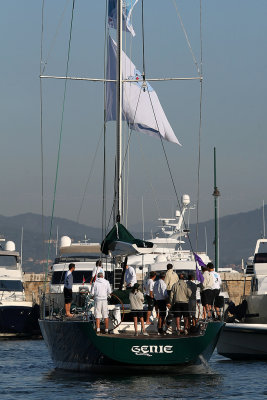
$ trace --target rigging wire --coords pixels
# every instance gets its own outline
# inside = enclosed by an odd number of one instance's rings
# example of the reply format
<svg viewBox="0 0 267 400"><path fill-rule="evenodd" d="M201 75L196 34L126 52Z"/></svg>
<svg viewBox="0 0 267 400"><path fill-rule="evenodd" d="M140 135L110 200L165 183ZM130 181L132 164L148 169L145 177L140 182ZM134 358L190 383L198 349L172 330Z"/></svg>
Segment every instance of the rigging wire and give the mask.
<svg viewBox="0 0 267 400"><path fill-rule="evenodd" d="M199 122L198 143L198 157L197 178L197 206L196 211L197 215L196 232L196 251L198 251L199 228L199 216L200 194L200 174L201 152L201 144L202 122L202 108L203 86L203 81L201 78L200 83L200 94L199 115ZM202 30L202 0L200 0L200 73L202 77L203 69L203 51Z"/></svg>
<svg viewBox="0 0 267 400"><path fill-rule="evenodd" d="M184 34L186 39L187 44L191 53L193 60L194 63L197 69L199 76L202 77L202 68L201 70L202 64L202 58L200 68L199 66L196 58L193 51L188 35L182 20L182 18L179 12L176 0L173 0L173 4L174 6L178 17ZM201 51L202 53L202 48Z"/></svg>
<svg viewBox="0 0 267 400"><path fill-rule="evenodd" d="M40 75L43 75L45 71L48 60L54 48L59 31L65 15L66 11L71 0L66 0L65 6L59 20L55 33L51 41L50 47L49 47L46 59L45 61L41 60L43 61L43 67L41 71L40 69Z"/></svg>
<svg viewBox="0 0 267 400"><path fill-rule="evenodd" d="M170 177L174 191L178 205L179 209L182 210L181 204L179 199L177 191L172 172L170 166L165 147L164 145L162 136L159 134L159 139L160 137L162 147L166 162ZM160 132L159 131L159 127L156 115L151 98L150 92L148 90L147 92L149 97L150 103L154 117L158 132ZM189 234L187 235L191 250L194 253L193 248L190 236ZM184 216L183 217L183 222L185 227L187 227L187 225ZM143 60L143 64L145 64L145 60ZM143 34L144 36L144 32L143 30ZM145 82L144 80L144 84L146 84Z"/></svg>
<svg viewBox="0 0 267 400"><path fill-rule="evenodd" d="M47 261L47 266L46 270L45 281L47 280L48 267L50 252L52 231L54 215L55 207L56 191L57 189L58 175L60 158L62 138L64 116L65 106L67 87L66 81L68 80L66 78L64 85L63 101L62 108L59 139L58 148L57 158L56 173L54 185L54 192L51 216L49 234L48 250ZM66 68L66 77L68 76L70 56L72 33L74 13L75 4L75 0L73 0L72 5L71 17L69 37L68 44L67 61Z"/></svg>
<svg viewBox="0 0 267 400"><path fill-rule="evenodd" d="M93 158L90 170L88 176L83 194L82 199L77 216L76 221L79 223L80 216L83 206L87 190L90 180L92 175L95 162L98 151L102 138L102 137L105 133L105 127L103 127L103 129L99 137L95 152Z"/></svg>

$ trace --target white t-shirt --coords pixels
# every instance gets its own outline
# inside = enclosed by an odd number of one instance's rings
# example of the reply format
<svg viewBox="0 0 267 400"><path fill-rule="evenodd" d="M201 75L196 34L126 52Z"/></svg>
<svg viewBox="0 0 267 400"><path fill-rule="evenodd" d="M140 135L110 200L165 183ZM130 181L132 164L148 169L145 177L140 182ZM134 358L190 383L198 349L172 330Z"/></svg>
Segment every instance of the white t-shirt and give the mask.
<svg viewBox="0 0 267 400"><path fill-rule="evenodd" d="M69 269L65 274L64 283L64 287L66 287L68 289L72 289L73 281L73 276L71 271Z"/></svg>
<svg viewBox="0 0 267 400"><path fill-rule="evenodd" d="M213 289L220 289L221 284L221 280L220 275L218 272L214 271L210 271L211 275L212 273L214 278L214 282L212 288Z"/></svg>
<svg viewBox="0 0 267 400"><path fill-rule="evenodd" d="M125 275L125 280L126 286L128 286L133 287L136 282L137 282L136 275L135 271L133 267L129 266L127 270L126 268Z"/></svg>
<svg viewBox="0 0 267 400"><path fill-rule="evenodd" d="M148 296L150 296L150 292L154 293L153 292L154 284L155 284L154 280L150 279L147 279L146 283L145 284L145 294Z"/></svg>

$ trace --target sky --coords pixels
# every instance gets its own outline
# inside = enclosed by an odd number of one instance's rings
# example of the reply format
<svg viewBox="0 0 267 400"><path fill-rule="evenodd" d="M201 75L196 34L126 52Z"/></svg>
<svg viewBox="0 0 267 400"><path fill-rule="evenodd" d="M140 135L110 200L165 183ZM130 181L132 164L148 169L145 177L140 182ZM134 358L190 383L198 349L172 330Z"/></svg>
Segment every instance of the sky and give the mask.
<svg viewBox="0 0 267 400"><path fill-rule="evenodd" d="M232 1L202 0L203 82L199 210L199 221L213 219L213 148L217 153L217 185L221 193L219 211L220 217L261 207L263 201L267 202L267 138L266 134L267 120L267 81L266 77L267 61L266 43L267 31L267 0L238 0ZM40 81L41 21L42 0L10 0L2 4L0 17L1 79L0 105L1 113L0 181L1 187L1 203L0 214L8 216L28 212L41 213ZM99 83L68 82L62 132L62 139L55 207L55 216L77 220L87 180L91 176L78 222L101 228L103 157L103 85ZM166 114L182 146L165 142L165 147L178 195L189 194L194 205L197 201L197 183L200 85L198 81L182 82L153 83ZM146 226L160 217L172 216L177 203L160 140L133 132L130 148L127 224L142 226L142 206ZM144 0L145 24L146 75L153 78L195 76L197 72L180 25L172 0ZM102 78L104 73L104 32L105 0L76 0L70 54L69 75L74 76ZM42 80L43 116L44 206L45 215L51 215L63 100L64 80ZM47 75L65 76L72 0L46 0L44 11L43 63ZM199 0L180 0L176 2L197 61L200 57ZM107 130L107 215L110 214L113 185L115 124L109 122ZM142 60L140 11L140 0L133 12L133 24L137 35L133 39L127 34L127 54L132 53L132 60L141 70ZM192 212L192 223L195 217Z"/></svg>

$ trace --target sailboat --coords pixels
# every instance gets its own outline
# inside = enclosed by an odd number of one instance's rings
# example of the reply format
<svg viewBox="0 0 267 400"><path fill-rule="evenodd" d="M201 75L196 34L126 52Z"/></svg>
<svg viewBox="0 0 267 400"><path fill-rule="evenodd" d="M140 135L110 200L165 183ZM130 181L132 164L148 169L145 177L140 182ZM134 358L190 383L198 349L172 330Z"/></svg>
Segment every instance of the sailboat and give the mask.
<svg viewBox="0 0 267 400"><path fill-rule="evenodd" d="M44 302L43 314L39 322L44 339L56 367L65 369L81 371L114 371L118 369L129 370L170 372L170 370L192 365L201 364L210 358L214 350L221 330L224 324L220 321L203 321L192 334L186 336L168 335L153 333L148 336L133 336L133 322L129 322L129 330L120 331L119 326L125 313L125 305L121 300L119 305L110 305L109 327L113 334L96 333L92 299L88 298L84 309L80 313L74 314L73 318L66 318L56 315L53 310L47 315ZM125 265L125 258L132 254L145 254L153 251L154 247L153 243L134 238L122 223L122 168L121 145L121 120L126 120L131 129L164 139L179 144L154 91L148 82L122 50L122 30L135 34L129 18L138 0L109 0L109 24L117 30L117 43L109 36L109 57L107 71L107 120L116 120L117 125L115 197L114 217L114 226L102 242L101 249L103 253L114 257L117 264ZM135 107L131 106L135 101ZM141 103L142 107L137 106Z"/></svg>

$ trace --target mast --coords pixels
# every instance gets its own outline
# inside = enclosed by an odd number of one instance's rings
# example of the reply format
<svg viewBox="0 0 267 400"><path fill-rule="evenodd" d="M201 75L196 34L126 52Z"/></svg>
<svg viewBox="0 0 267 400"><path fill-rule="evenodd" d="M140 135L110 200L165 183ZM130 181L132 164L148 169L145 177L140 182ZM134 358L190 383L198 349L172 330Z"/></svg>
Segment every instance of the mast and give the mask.
<svg viewBox="0 0 267 400"><path fill-rule="evenodd" d="M121 169L121 164L122 166L121 157L121 132L122 110L122 70L121 65L122 43L122 0L117 0L117 81L116 102L117 106L116 113L117 113L116 118L116 195L115 208L116 222L120 222L122 214L122 183L121 176L122 178Z"/></svg>
<svg viewBox="0 0 267 400"><path fill-rule="evenodd" d="M219 262L218 241L218 198L220 195L220 193L217 187L216 182L216 149L214 146L214 190L213 194L214 198L214 210L215 216L214 214L215 224L215 238L214 242L215 246L215 271L218 271Z"/></svg>

